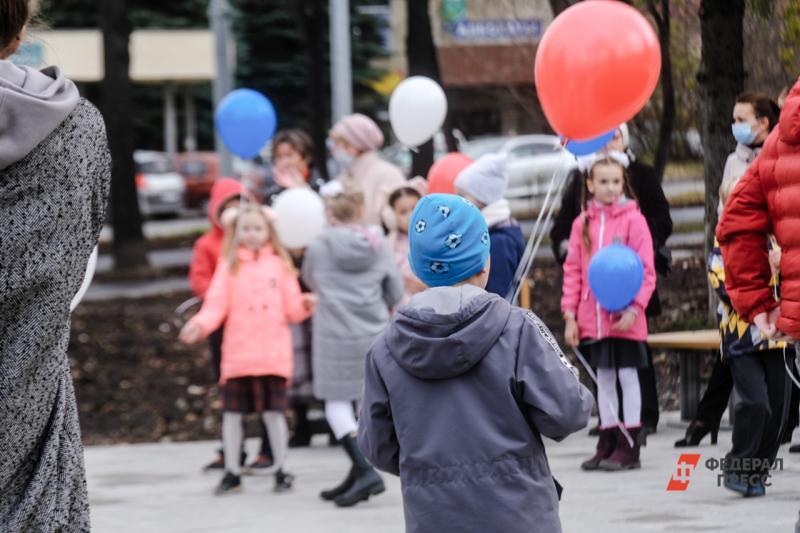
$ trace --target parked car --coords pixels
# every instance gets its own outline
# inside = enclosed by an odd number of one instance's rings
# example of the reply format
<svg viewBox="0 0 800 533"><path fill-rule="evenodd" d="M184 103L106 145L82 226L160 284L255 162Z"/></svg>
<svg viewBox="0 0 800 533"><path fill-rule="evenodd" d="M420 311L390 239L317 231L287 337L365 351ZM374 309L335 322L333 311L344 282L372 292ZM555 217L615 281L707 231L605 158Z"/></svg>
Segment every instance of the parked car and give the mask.
<svg viewBox="0 0 800 533"><path fill-rule="evenodd" d="M506 196L511 205L512 215L522 219L529 218L541 208L549 186L554 177L564 176L577 163L575 157L562 149L559 137L552 135L535 134L510 137L501 136L480 138L464 143L461 148L462 152L474 159L489 153L506 154L508 163L509 183ZM560 202L560 197L555 197L555 202ZM555 187L557 180L552 194L556 195Z"/></svg>
<svg viewBox="0 0 800 533"><path fill-rule="evenodd" d="M177 171L166 153L150 151L135 151L134 156L136 175L136 182L140 211L144 217L156 215L178 215L185 205L186 186L182 176Z"/></svg>
<svg viewBox="0 0 800 533"><path fill-rule="evenodd" d="M186 205L190 208L203 207L208 201L214 182L220 175L220 163L218 155L214 152L187 152L176 155L176 164L178 172L184 177L186 188Z"/></svg>

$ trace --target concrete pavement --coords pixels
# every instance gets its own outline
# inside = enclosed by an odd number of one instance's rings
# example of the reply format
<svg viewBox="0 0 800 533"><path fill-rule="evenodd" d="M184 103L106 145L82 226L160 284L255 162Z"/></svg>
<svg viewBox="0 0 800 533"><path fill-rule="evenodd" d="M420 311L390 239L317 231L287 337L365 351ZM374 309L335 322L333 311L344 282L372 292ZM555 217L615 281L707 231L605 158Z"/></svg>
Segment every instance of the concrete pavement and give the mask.
<svg viewBox="0 0 800 533"><path fill-rule="evenodd" d="M242 533L272 531L283 533L402 533L404 528L399 480L386 476L388 492L352 509L339 509L318 499L318 492L339 482L348 467L342 451L322 445L290 452L288 470L297 476L294 492L279 495L271 493L272 479L248 477L242 494L219 498L211 495L220 475L201 474L198 467L211 458L217 442L193 442L86 448L86 460L94 532L122 533L148 531L159 533ZM667 483L675 471L680 452L671 446L683 433L676 423L678 413L667 413L657 435L652 435L642 453L643 469L624 473L580 472L579 462L592 453L594 442L584 431L560 443L546 442L553 472L566 489L560 506L563 529L566 533L603 532L623 533L720 531L728 533L744 531L793 532L800 508L800 456L790 456L784 447L778 457L784 458L784 471L777 472L765 498L746 500L716 485L717 473L705 468L706 459L722 457L730 444L730 432L720 433L720 443L683 451L702 455L685 492L666 492ZM257 443L249 442L251 451Z"/></svg>

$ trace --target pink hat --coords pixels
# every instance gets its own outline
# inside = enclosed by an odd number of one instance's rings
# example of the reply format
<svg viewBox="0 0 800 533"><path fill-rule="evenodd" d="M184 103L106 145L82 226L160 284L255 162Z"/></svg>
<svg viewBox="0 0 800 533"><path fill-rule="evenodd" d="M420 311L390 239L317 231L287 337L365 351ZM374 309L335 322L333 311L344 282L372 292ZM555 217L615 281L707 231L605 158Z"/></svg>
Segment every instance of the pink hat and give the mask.
<svg viewBox="0 0 800 533"><path fill-rule="evenodd" d="M376 150L382 147L384 143L384 135L374 121L368 117L362 114L356 113L347 116L339 120L330 131L333 136L339 137L352 147L362 152Z"/></svg>

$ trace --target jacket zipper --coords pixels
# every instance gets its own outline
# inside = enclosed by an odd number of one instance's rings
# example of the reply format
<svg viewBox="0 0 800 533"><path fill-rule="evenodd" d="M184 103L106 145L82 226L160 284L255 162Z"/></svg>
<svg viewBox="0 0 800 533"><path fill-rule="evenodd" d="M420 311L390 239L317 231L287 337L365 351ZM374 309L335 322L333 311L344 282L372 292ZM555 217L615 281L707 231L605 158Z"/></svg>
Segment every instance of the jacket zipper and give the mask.
<svg viewBox="0 0 800 533"><path fill-rule="evenodd" d="M597 248L598 253L602 247L603 243L605 227L605 214L604 210L601 210L601 224L598 243ZM597 328L597 338L602 339L601 309L599 302L596 302Z"/></svg>

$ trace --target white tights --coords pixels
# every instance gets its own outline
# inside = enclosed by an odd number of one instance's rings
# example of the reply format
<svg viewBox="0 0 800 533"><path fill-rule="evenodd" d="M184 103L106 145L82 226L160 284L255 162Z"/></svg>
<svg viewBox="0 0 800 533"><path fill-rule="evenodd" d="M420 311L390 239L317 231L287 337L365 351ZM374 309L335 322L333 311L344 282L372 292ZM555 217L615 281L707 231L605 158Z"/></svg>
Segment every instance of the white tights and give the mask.
<svg viewBox="0 0 800 533"><path fill-rule="evenodd" d="M325 416L337 440L339 440L348 435L356 432L358 428L352 402L346 401L331 401L325 403Z"/></svg>
<svg viewBox="0 0 800 533"><path fill-rule="evenodd" d="M244 437L244 433L242 421L243 413L223 412L223 446L225 462L225 469L236 475L240 475L240 453ZM261 413L262 419L268 431L269 439L272 449L275 468L277 470L283 466L288 448L288 427L283 411L266 411Z"/></svg>
<svg viewBox="0 0 800 533"><path fill-rule="evenodd" d="M619 406L616 381L618 375L621 387L624 411L624 423L626 427L637 427L641 425L641 395L637 369L633 367L624 367L619 369L609 368L597 368L598 407L600 419L600 427L605 428L617 426L619 415Z"/></svg>

